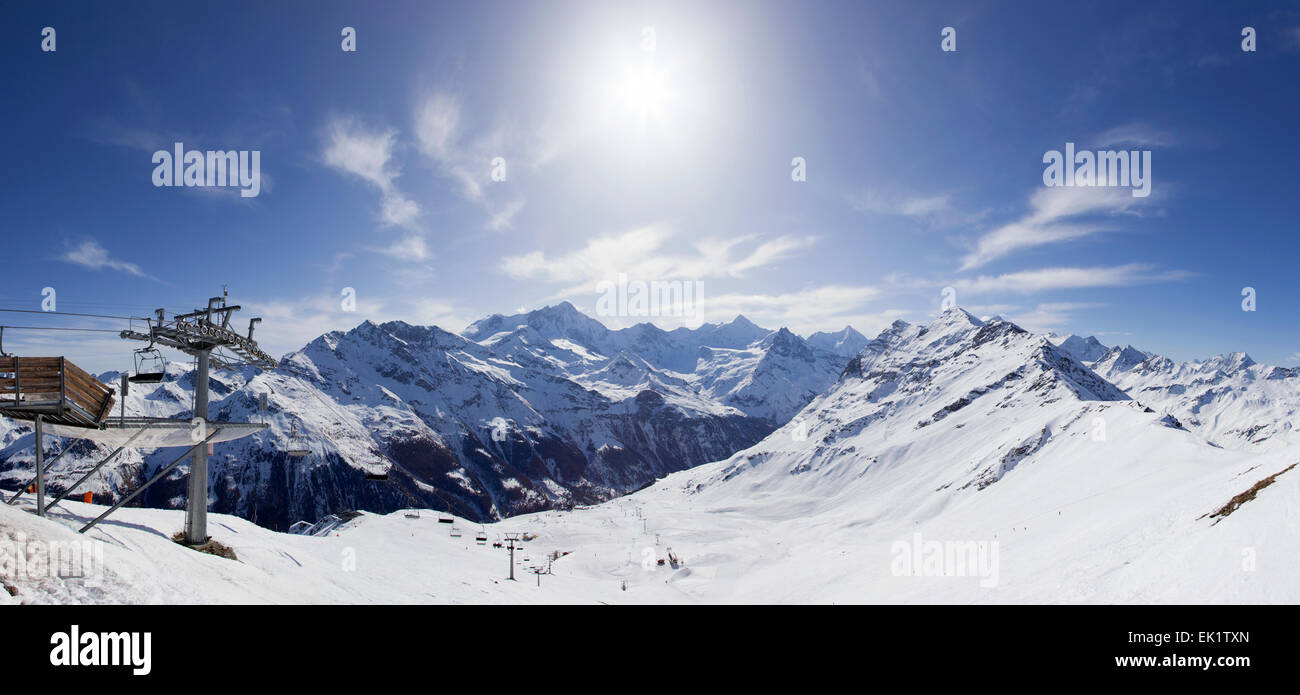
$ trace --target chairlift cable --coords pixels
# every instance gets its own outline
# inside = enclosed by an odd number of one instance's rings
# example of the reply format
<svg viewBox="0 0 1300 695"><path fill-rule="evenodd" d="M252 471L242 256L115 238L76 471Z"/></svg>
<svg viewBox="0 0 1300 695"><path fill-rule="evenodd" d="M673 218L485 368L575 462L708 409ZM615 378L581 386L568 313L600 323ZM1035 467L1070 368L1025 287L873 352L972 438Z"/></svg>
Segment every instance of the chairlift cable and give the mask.
<svg viewBox="0 0 1300 695"><path fill-rule="evenodd" d="M45 312L45 310L35 309L6 309L0 308L0 312L9 313L28 313L51 314L54 316L80 316L90 318L113 318L113 320L132 321L144 321L144 318L137 316L110 316L110 314L89 313L67 312Z"/></svg>
<svg viewBox="0 0 1300 695"><path fill-rule="evenodd" d="M64 331L96 332L117 333L121 332L115 329L101 329L93 328L71 327L35 326L21 326L4 324L3 327L13 330L41 330Z"/></svg>

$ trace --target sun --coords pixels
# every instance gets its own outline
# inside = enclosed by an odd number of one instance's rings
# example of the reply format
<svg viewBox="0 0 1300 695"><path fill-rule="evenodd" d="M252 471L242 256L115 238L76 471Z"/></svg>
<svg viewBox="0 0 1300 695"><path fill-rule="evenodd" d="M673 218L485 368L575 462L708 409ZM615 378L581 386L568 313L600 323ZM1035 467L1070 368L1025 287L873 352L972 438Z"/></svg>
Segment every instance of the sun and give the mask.
<svg viewBox="0 0 1300 695"><path fill-rule="evenodd" d="M643 131L651 127L661 127L665 124L670 106L675 98L666 73L656 68L652 62L648 61L639 66L626 69L621 80L614 90L617 103L621 110L636 123L639 129Z"/></svg>

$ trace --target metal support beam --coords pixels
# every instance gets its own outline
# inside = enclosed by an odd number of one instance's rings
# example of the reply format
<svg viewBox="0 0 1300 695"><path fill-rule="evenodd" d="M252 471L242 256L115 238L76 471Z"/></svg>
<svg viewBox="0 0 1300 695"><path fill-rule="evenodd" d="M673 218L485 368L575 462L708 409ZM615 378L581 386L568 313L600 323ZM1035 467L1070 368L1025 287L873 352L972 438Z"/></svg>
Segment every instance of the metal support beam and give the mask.
<svg viewBox="0 0 1300 695"><path fill-rule="evenodd" d="M505 536L508 542L508 546L510 558L510 568L508 580L512 581L516 581L514 572L515 566L514 559L515 543L520 537L520 533L507 533Z"/></svg>
<svg viewBox="0 0 1300 695"><path fill-rule="evenodd" d="M7 502L8 505L13 505L21 495L29 489L37 481L34 476L18 490ZM48 469L64 455L68 452L72 445L77 441L81 441L81 439L77 439L65 446L63 450L50 460L45 462L45 468Z"/></svg>
<svg viewBox="0 0 1300 695"><path fill-rule="evenodd" d="M185 534L186 544L199 545L207 541L206 520L208 501L208 459L206 444L193 450L193 454L188 489ZM197 364L194 417L206 422L208 418L209 390L209 362L210 350L201 350L196 352Z"/></svg>
<svg viewBox="0 0 1300 695"><path fill-rule="evenodd" d="M45 507L46 512L64 499L75 489L87 480L102 467L114 459L133 443L136 439L144 433L145 428L141 428L134 434L122 445L94 466L78 480L66 489L53 500L50 504Z"/></svg>
<svg viewBox="0 0 1300 695"><path fill-rule="evenodd" d="M37 505L37 516L45 516L44 499L45 495L43 437L43 416L37 415L35 419L35 462Z"/></svg>
<svg viewBox="0 0 1300 695"><path fill-rule="evenodd" d="M107 510L94 520L84 526L79 532L84 534L102 520L132 500L179 465L197 449L206 449L206 445L220 433L221 429L215 429L201 442L192 447L170 464L162 469L151 479Z"/></svg>

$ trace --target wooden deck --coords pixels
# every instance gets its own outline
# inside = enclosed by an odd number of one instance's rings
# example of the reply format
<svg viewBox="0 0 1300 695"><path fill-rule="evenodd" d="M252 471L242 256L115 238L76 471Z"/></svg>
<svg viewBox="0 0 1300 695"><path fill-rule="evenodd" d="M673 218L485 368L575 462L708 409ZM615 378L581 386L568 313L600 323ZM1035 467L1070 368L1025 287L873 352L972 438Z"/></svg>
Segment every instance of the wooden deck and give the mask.
<svg viewBox="0 0 1300 695"><path fill-rule="evenodd" d="M40 414L46 422L83 427L98 427L110 412L115 401L114 390L61 357L0 357L0 414L16 419L33 420Z"/></svg>

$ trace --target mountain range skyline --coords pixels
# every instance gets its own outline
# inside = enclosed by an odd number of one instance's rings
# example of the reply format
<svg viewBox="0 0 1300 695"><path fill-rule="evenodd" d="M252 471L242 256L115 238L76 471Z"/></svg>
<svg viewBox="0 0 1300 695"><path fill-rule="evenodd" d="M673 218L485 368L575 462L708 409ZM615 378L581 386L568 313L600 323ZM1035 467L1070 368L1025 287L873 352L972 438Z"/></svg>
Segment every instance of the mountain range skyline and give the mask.
<svg viewBox="0 0 1300 695"><path fill-rule="evenodd" d="M729 321L703 324L692 328L682 327L665 328L651 321L644 321L620 328L610 328L597 318L583 312L570 302L563 301L526 312L511 314L495 313L478 319L459 331L432 324L417 324L399 319L378 322L367 319L360 322L356 327L367 324L379 325L394 323L445 330L475 340L482 339L484 335L473 327L498 321L517 320L516 326L529 323L528 318L533 315L545 315L560 309L569 310L614 332L650 327L664 333L701 331L738 326L765 334L777 332L786 326L772 328L758 325L743 314L738 314ZM1083 334L1044 332L1040 334L1067 344L1062 347L1083 361L1093 361L1096 348L1100 348L1100 355L1117 348L1133 350L1145 357L1163 354L1156 350L1144 350L1127 341L1102 341L1097 337L1106 333ZM838 352L837 345L857 346L857 350L849 347L848 356L853 356L874 337L847 324L838 330L825 330L804 334L794 333L801 338L822 348ZM1245 355L1251 364L1256 363L1246 348L1196 357L1185 361L1192 363L1207 362L1219 357ZM982 321L1004 318L997 315L978 315L959 305L955 307ZM932 320L938 317L942 311L926 318ZM910 324L924 323L895 319Z"/></svg>
<svg viewBox="0 0 1300 695"><path fill-rule="evenodd" d="M899 407L917 407L894 382L924 389L942 385L949 397L922 390L936 422L975 398L1030 380L1010 391L1031 404L1060 386L1072 401L1128 401L1167 425L1191 433L1218 448L1270 451L1294 439L1289 414L1300 405L1300 370L1257 364L1243 352L1184 363L1128 346L1107 347L1095 339L1035 334L999 317L982 319L957 306L922 325L896 320L870 340L852 329L802 338L785 328L768 330L740 316L730 322L666 331L647 323L613 330L564 301L526 314L487 316L458 334L432 326L364 321L349 331L330 331L285 356L276 369L262 373L248 369L213 372L211 417L234 421L270 421L272 427L245 440L218 444L211 482L216 509L279 528L351 507L383 511L414 502L481 520L613 499L667 474L705 464L762 442L785 449L779 434L813 417L836 392L856 394L842 409L870 409L886 396ZM172 363L157 387L135 385L124 406L131 415L187 419L194 373L187 365ZM126 451L120 462L98 474L94 486L108 500L167 458L167 451ZM5 480L26 476L33 456L29 428L4 420L0 429L0 462ZM950 370L968 371L971 353L990 361L976 382L948 383ZM69 472L105 453L101 446L80 444L69 453ZM144 499L148 506L168 506L180 479L164 481ZM362 473L391 467L393 480L380 488L363 481ZM1017 355L992 357L989 342L1015 343ZM285 447L307 448L313 455L296 462L282 458ZM862 379L879 385L869 394L851 386ZM118 383L118 371L99 375L109 386ZM806 449L800 437L790 435L794 453ZM924 356L938 349L946 366Z"/></svg>

